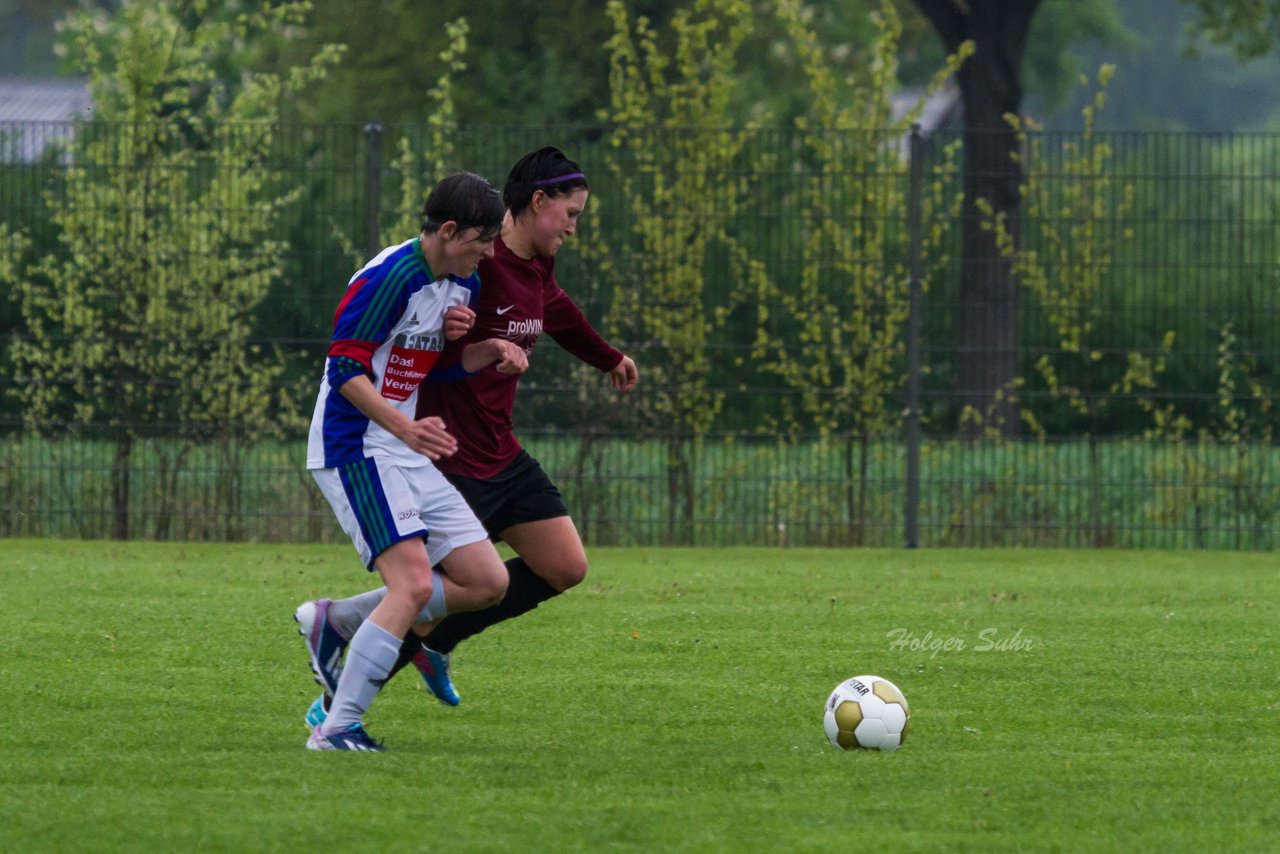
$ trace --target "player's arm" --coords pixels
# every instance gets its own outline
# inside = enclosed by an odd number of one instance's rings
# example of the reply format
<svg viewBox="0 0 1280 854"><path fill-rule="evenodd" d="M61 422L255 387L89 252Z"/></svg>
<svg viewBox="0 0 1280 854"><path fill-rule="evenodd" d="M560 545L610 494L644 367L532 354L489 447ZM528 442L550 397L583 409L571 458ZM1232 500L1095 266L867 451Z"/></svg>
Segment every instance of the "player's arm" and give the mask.
<svg viewBox="0 0 1280 854"><path fill-rule="evenodd" d="M428 375L428 382L447 383L454 382L472 375L491 364L501 373L512 374L521 374L527 371L528 365L527 353L518 345L504 339L492 338L466 344L458 350L457 345L447 348L445 354Z"/></svg>
<svg viewBox="0 0 1280 854"><path fill-rule="evenodd" d="M608 371L610 382L613 388L625 394L631 392L638 382L638 370L633 360L624 354L622 358L614 368Z"/></svg>
<svg viewBox="0 0 1280 854"><path fill-rule="evenodd" d="M491 338L465 345L458 362L465 373L472 374L491 364L500 372L510 374L523 374L528 368L527 355L522 347L504 339ZM466 336L474 326L476 314L472 307L457 305L449 308L444 315L444 337L449 341L456 341ZM442 377L447 375L444 370L438 375Z"/></svg>
<svg viewBox="0 0 1280 854"><path fill-rule="evenodd" d="M442 420L435 416L414 420L409 418L392 405L380 395L367 375L362 373L350 377L338 388L339 393L368 418L402 441L412 450L434 460L453 454L457 448L456 439L448 433Z"/></svg>
<svg viewBox="0 0 1280 854"><path fill-rule="evenodd" d="M512 374L523 374L528 368L527 355L523 348L513 342L499 338L490 338L467 345L461 354L461 367L469 373L474 373L491 364L501 373Z"/></svg>
<svg viewBox="0 0 1280 854"><path fill-rule="evenodd" d="M638 381L638 369L632 359L609 345L591 325L581 310L563 290L556 285L552 288L544 306L544 328L559 345L579 359L608 374L612 387L624 394L633 390Z"/></svg>
<svg viewBox="0 0 1280 854"><path fill-rule="evenodd" d="M462 305L455 305L448 308L444 314L443 327L444 338L448 341L455 341L465 336L474 325L476 316L475 312L471 307Z"/></svg>
<svg viewBox="0 0 1280 854"><path fill-rule="evenodd" d="M329 386L374 423L378 424L414 451L435 460L456 452L456 440L446 431L444 423L438 418L411 419L395 407L378 392L370 375L373 355L405 309L407 298L402 289L397 288L386 300L388 284L381 269L375 269L368 276L354 278L348 286L348 292L335 315L333 336L329 347L326 369ZM466 324L469 318L454 316L454 322Z"/></svg>

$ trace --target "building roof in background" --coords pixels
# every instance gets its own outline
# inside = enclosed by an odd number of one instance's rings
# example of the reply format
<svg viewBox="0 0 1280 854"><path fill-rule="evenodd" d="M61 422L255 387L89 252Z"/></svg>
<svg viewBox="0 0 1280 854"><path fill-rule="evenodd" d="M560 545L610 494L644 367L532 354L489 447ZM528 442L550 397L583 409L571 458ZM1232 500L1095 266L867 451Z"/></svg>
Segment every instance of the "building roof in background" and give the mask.
<svg viewBox="0 0 1280 854"><path fill-rule="evenodd" d="M958 87L949 82L944 88L925 99L924 109L919 119L920 131L926 135L946 128L960 106L960 93ZM892 116L895 121L906 115L925 95L925 90L921 88L910 88L893 95L891 101Z"/></svg>
<svg viewBox="0 0 1280 854"><path fill-rule="evenodd" d="M93 109L85 80L65 78L41 78L33 79L0 77L0 122L70 121L89 118ZM959 103L959 89L952 84L927 98L920 122L922 132L929 133L945 127ZM895 94L891 102L893 116L895 120L906 114L925 94L922 88L910 88Z"/></svg>
<svg viewBox="0 0 1280 854"><path fill-rule="evenodd" d="M89 95L86 81L78 79L56 78L30 79L0 77L0 121L30 122L35 121L69 121L88 118L91 114L92 102Z"/></svg>
<svg viewBox="0 0 1280 854"><path fill-rule="evenodd" d="M0 162L30 163L39 160L47 147L53 141L68 138L73 131L72 122L89 118L92 113L92 103L85 80L62 78L25 79L0 77Z"/></svg>

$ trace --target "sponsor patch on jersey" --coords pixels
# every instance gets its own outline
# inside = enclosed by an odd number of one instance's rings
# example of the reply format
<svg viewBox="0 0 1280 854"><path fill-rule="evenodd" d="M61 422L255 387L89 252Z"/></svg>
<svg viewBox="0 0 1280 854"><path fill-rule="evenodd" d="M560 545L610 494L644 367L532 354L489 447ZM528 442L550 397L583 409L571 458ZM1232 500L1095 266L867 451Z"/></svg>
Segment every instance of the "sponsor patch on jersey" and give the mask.
<svg viewBox="0 0 1280 854"><path fill-rule="evenodd" d="M439 351L415 349L394 345L390 352L384 374L380 393L384 398L400 402L407 400L418 388L439 356Z"/></svg>
<svg viewBox="0 0 1280 854"><path fill-rule="evenodd" d="M543 328L543 322L541 318L535 318L524 320L509 320L505 332L505 337L510 340L517 341L523 338L535 338L541 335Z"/></svg>

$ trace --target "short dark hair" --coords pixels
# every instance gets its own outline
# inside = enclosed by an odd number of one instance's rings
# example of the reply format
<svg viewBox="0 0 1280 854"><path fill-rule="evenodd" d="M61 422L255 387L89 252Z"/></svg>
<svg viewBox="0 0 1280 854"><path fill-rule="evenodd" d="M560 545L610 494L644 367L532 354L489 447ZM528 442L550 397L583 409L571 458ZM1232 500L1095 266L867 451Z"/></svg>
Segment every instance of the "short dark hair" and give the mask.
<svg viewBox="0 0 1280 854"><path fill-rule="evenodd" d="M422 231L429 233L435 232L446 221L456 221L459 230L479 227L482 238L500 233L505 210L502 200L496 188L484 177L470 172L460 171L440 181L429 194L424 205Z"/></svg>
<svg viewBox="0 0 1280 854"><path fill-rule="evenodd" d="M557 148L548 146L525 155L511 169L503 191L503 199L512 216L517 216L529 207L533 195L538 189L552 197L567 195L581 189L589 189L589 184L579 165Z"/></svg>

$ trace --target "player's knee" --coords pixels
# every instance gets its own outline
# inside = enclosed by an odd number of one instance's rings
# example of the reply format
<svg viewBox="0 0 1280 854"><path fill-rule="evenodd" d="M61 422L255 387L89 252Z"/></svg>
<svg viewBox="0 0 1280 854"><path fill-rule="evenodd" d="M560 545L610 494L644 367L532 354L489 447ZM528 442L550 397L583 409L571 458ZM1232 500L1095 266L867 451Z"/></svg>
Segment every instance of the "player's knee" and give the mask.
<svg viewBox="0 0 1280 854"><path fill-rule="evenodd" d="M417 573L400 585L397 592L416 610L420 610L425 607L430 600L433 592L432 574L428 571L424 573Z"/></svg>
<svg viewBox="0 0 1280 854"><path fill-rule="evenodd" d="M477 586L477 594L483 601L482 607L488 607L498 604L503 598L506 592L509 578L505 568L499 565L495 571L484 574Z"/></svg>
<svg viewBox="0 0 1280 854"><path fill-rule="evenodd" d="M579 584L585 579L588 569L588 563L585 554L575 558L559 562L554 572L549 575L546 579L558 592L562 593Z"/></svg>

